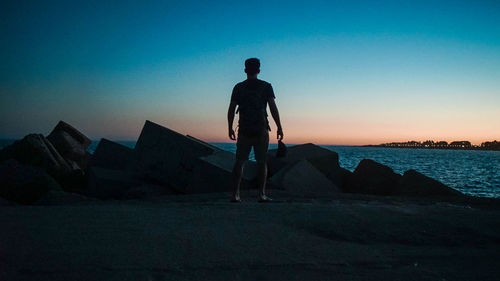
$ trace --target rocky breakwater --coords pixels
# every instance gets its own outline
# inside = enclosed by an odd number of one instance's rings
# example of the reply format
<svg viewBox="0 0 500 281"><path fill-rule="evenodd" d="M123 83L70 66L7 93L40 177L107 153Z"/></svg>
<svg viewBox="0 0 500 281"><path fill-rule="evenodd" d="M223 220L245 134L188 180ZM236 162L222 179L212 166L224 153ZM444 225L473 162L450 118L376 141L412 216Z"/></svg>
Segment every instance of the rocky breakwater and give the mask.
<svg viewBox="0 0 500 281"><path fill-rule="evenodd" d="M402 175L396 173L389 167L369 159L363 159L352 173L340 166L337 153L310 143L289 147L287 157L277 157L277 150L270 150L268 154L268 162L270 187L286 191L290 193L303 196L318 197L338 193L351 193L390 196L423 197L436 198L453 198L464 197L462 193L414 170L408 170Z"/></svg>
<svg viewBox="0 0 500 281"><path fill-rule="evenodd" d="M461 192L449 187L438 181L422 174L414 170L408 170L402 175L396 173L389 167L369 159L363 159L355 169L353 173L346 173L342 188L344 192L378 195L401 196L443 198L452 198L465 196Z"/></svg>
<svg viewBox="0 0 500 281"><path fill-rule="evenodd" d="M85 180L85 169L86 161L90 155L86 151L90 141L71 126L61 121L47 138L41 134L30 134L0 151L0 196L8 200L19 203L28 204L34 203L50 191L71 192L84 189L86 185ZM59 198L64 198L59 192Z"/></svg>
<svg viewBox="0 0 500 281"><path fill-rule="evenodd" d="M146 121L134 149L106 139L101 139L93 155L87 152L90 139L67 123L60 121L48 137L38 134L31 134L0 151L0 196L9 201L26 204L59 204L81 202L89 198L104 199L137 199L162 195L225 192L231 191L231 172L235 154L220 149L201 140L179 133L150 121ZM340 166L337 153L313 144L309 143L290 147L285 157L277 157L275 149L268 151L269 187L293 196L317 198L345 193L356 193L377 195L431 197L452 197L463 196L457 191L412 169L401 175L394 173L391 168L367 159L361 161L353 173ZM255 163L250 161L246 165L243 187L247 189L255 186Z"/></svg>
<svg viewBox="0 0 500 281"><path fill-rule="evenodd" d="M68 202L73 203L85 198L110 199L132 199L171 194L222 192L231 190L231 172L234 161L234 154L220 149L193 137L183 135L152 122L146 121L136 145L133 149L106 139L101 139L93 155L86 152L91 140L64 121L60 121L48 137L38 134L31 134L0 151L0 196L10 201L25 204L34 204L52 202L64 203L66 193ZM255 163L248 163L243 182L246 186L251 185L255 179Z"/></svg>

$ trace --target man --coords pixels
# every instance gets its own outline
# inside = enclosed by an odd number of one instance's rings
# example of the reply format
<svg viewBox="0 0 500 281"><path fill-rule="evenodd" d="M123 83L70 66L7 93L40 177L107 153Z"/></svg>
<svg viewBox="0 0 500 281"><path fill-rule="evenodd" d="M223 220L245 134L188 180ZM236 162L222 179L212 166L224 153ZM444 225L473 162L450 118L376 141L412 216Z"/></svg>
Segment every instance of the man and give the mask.
<svg viewBox="0 0 500 281"><path fill-rule="evenodd" d="M245 61L245 73L248 75L246 80L237 84L233 90L227 116L228 120L228 132L230 140L237 140L233 128L233 122L237 105L239 115L236 160L233 169L233 191L232 202L241 202L240 195L240 185L243 172L244 164L248 159L251 148L253 147L257 166L257 179L259 191L259 202L268 202L272 200L265 195L265 190L267 174L266 156L268 148L270 127L267 118L267 113L266 108L268 103L271 114L277 126L277 139L283 140L283 133L278 110L275 101L275 96L271 84L256 78L260 71L260 61L256 58L250 58Z"/></svg>

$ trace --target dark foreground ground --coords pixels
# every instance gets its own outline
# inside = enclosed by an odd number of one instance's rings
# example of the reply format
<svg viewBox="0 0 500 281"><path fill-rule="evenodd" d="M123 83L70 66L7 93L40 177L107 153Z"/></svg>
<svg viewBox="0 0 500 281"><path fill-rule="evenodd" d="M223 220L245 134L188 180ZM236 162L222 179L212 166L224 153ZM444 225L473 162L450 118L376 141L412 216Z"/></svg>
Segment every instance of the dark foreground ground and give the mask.
<svg viewBox="0 0 500 281"><path fill-rule="evenodd" d="M240 204L228 203L229 194L164 197L146 201L122 201L94 202L68 206L0 206L0 280L500 280L500 210L497 204L477 205L431 201L411 201L372 197L355 198L305 199L289 199L269 204L255 203L255 194L243 194L244 203Z"/></svg>

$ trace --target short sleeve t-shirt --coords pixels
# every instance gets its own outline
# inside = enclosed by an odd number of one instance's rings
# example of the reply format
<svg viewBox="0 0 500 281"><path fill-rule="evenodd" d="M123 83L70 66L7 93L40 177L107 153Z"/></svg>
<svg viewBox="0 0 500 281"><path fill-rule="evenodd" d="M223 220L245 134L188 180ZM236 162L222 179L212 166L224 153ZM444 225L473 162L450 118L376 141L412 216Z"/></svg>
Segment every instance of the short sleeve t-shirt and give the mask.
<svg viewBox="0 0 500 281"><path fill-rule="evenodd" d="M242 100L242 95L245 93L244 88L255 89L259 89L257 88L263 87L264 98L266 102L270 98L275 98L275 95L272 87L271 84L265 81L257 79L248 79L235 85L232 92L231 98L231 102L234 102L239 105Z"/></svg>
<svg viewBox="0 0 500 281"><path fill-rule="evenodd" d="M275 98L274 92L270 83L256 79L248 79L239 83L234 87L231 98L231 101L238 105L239 121L238 121L240 133L243 131L248 133L253 132L260 132L268 130L267 112L266 111L267 103L270 98Z"/></svg>

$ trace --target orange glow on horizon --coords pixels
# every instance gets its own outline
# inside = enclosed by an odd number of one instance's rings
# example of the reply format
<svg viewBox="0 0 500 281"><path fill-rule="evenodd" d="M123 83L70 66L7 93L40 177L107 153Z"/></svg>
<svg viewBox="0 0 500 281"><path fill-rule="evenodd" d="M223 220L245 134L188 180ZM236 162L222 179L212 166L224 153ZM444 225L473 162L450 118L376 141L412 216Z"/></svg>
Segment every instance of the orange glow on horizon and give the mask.
<svg viewBox="0 0 500 281"><path fill-rule="evenodd" d="M439 128L429 128L425 127L412 129L406 128L399 126L373 126L367 123L335 123L325 124L325 122L309 123L305 121L292 124L283 123L285 136L284 142L289 144L312 143L324 145L360 145L379 144L393 142L417 141L422 142L428 140L452 142L451 141L469 140L473 145L479 145L483 142L488 141L499 140L500 136L496 135L490 132L477 131L483 135L469 136L453 127L446 130ZM212 125L212 120L196 121L184 120L176 122L169 122L154 120L150 120L156 123L171 129L185 135L189 135L208 142L232 142L227 135L226 123L216 122L216 126ZM133 122L135 129L125 125L114 127L115 135L100 134L107 138L116 139L128 139L133 140L138 138L144 122L139 125ZM275 126L271 126L270 139L270 143L276 143L276 130Z"/></svg>

